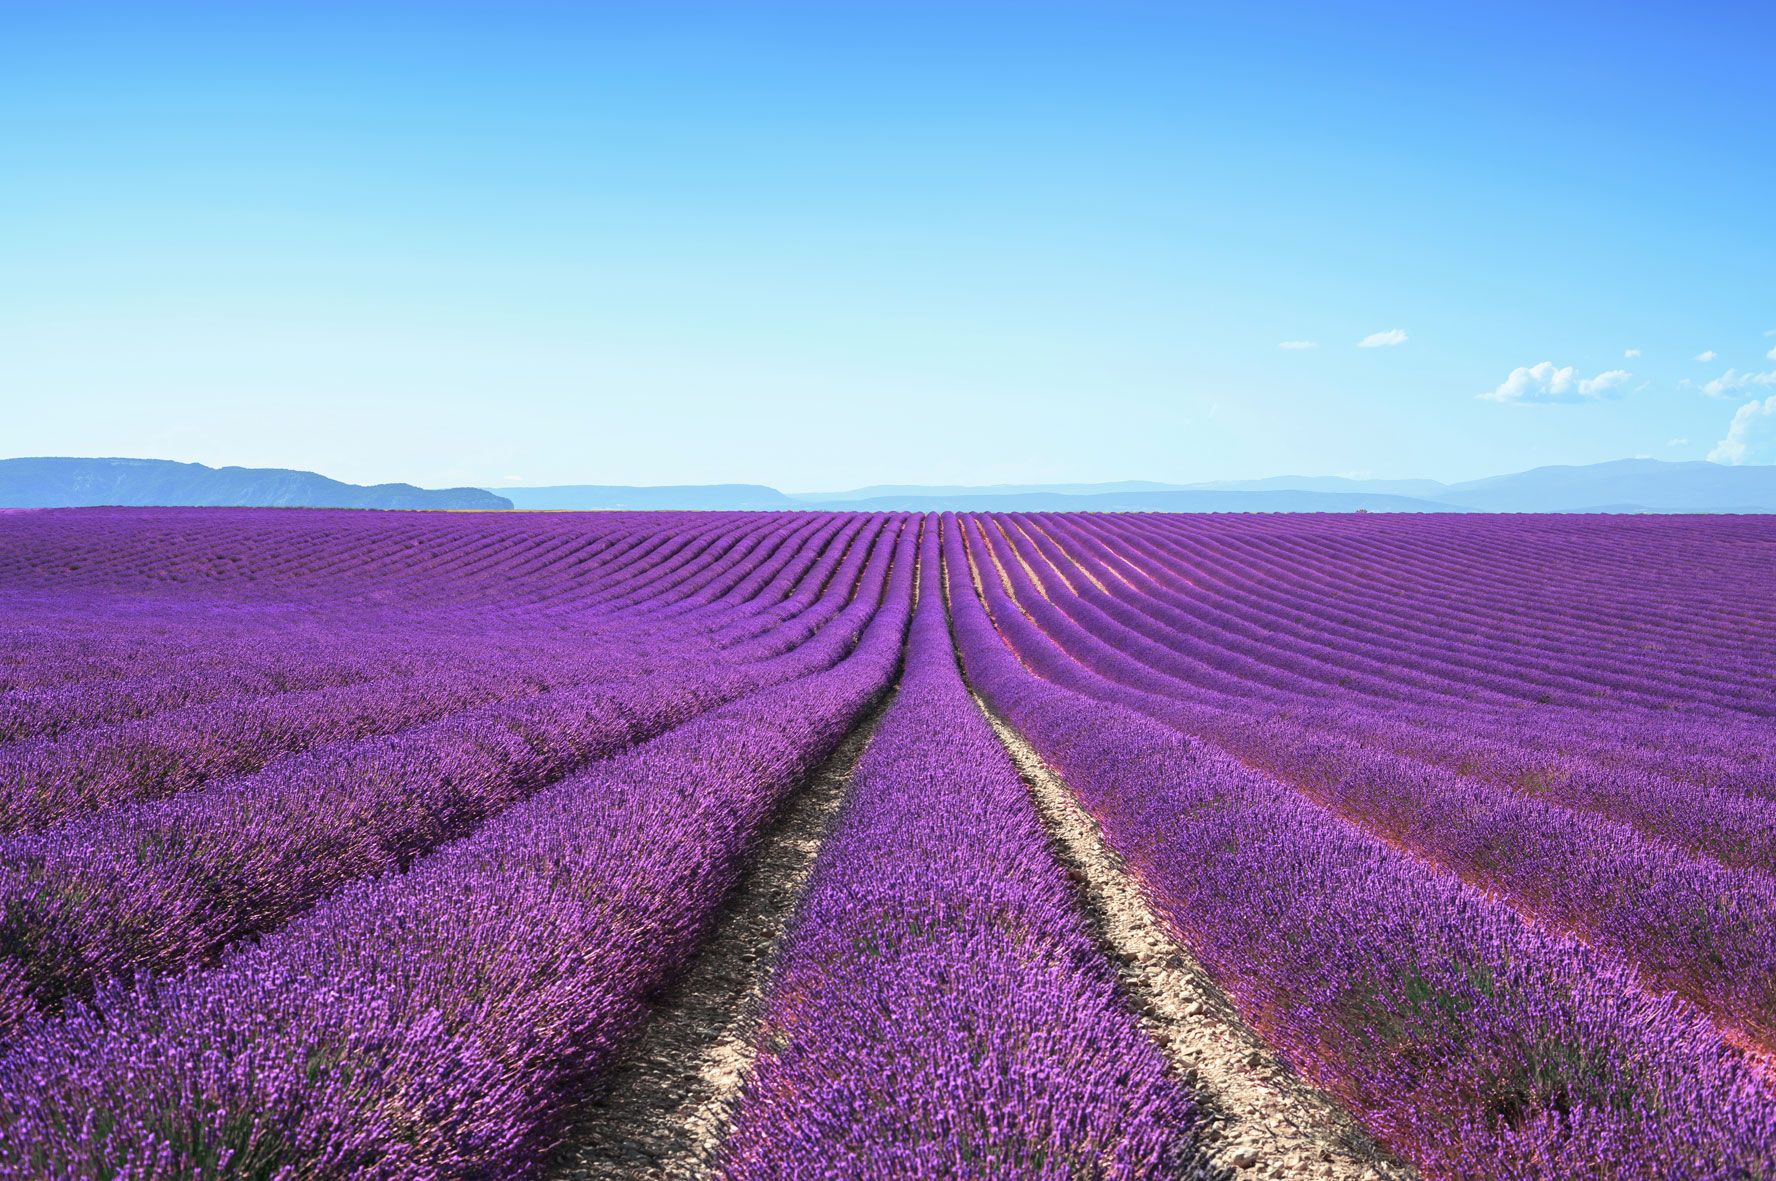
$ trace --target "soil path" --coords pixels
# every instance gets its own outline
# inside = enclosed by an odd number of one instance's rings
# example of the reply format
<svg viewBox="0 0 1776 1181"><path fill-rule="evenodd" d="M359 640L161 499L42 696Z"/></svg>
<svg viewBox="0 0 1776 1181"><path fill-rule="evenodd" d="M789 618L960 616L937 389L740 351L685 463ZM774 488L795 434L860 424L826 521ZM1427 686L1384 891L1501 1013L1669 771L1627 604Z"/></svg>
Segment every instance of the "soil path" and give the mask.
<svg viewBox="0 0 1776 1181"><path fill-rule="evenodd" d="M754 1057L753 1033L760 1013L775 948L793 915L816 857L847 794L854 766L894 695L889 692L806 785L796 792L763 840L745 874L724 903L713 934L686 974L655 1003L653 1016L633 1051L588 1101L546 1174L553 1181L690 1181L707 1175L727 1131L731 1109Z"/></svg>
<svg viewBox="0 0 1776 1181"><path fill-rule="evenodd" d="M1082 906L1103 949L1117 966L1125 995L1148 1033L1193 1089L1209 1120L1200 1138L1207 1158L1236 1178L1328 1178L1340 1181L1406 1181L1416 1172L1382 1150L1334 1099L1293 1072L1248 1026L1183 943L1173 937L1149 905L1138 880L1107 845L1097 825L1065 785L1013 728L994 715L977 696L976 701L1014 760L1029 787L1058 858L1080 883Z"/></svg>

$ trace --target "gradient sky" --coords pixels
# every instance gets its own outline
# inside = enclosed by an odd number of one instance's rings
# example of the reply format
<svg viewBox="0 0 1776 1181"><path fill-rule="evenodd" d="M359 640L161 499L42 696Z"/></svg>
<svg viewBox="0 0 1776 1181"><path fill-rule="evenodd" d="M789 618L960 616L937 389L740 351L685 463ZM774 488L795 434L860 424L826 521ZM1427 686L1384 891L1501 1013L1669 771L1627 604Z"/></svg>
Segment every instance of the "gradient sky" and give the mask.
<svg viewBox="0 0 1776 1181"><path fill-rule="evenodd" d="M883 482L1193 481L1293 473L1468 478L1534 466L1638 456L1776 460L1776 5L1215 5L1040 4L37 4L0 0L0 455L124 455L312 469L346 480L458 484L763 482L796 492Z"/></svg>

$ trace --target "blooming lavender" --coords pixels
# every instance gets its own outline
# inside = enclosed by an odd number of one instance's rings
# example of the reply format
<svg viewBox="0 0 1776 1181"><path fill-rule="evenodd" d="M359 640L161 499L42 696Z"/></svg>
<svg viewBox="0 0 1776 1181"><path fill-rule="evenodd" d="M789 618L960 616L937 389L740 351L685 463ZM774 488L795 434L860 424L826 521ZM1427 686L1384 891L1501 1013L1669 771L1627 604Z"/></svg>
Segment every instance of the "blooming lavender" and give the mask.
<svg viewBox="0 0 1776 1181"><path fill-rule="evenodd" d="M238 938L267 931L348 881L401 868L426 849L457 836L585 763L662 732L724 702L831 667L856 641L889 573L892 543L875 544L856 584L834 581L822 588L826 609L809 602L810 626L792 626L695 666L609 671L605 682L504 701L392 736L316 749L249 776L149 802L116 806L84 819L0 839L0 958L39 1010L53 1010L68 994L85 995L103 978L205 961ZM29 1014L14 990L0 1014L0 1034Z"/></svg>
<svg viewBox="0 0 1776 1181"><path fill-rule="evenodd" d="M581 1100L637 1040L652 997L686 969L777 809L892 683L911 620L902 688L865 755L771 978L758 1053L720 1160L729 1177L994 1174L1141 1176L1193 1171L1193 1105L1123 1008L1014 772L958 680L944 613L975 689L1044 756L1100 824L1157 913L1273 1047L1429 1177L1776 1178L1776 621L1765 608L1776 525L1762 517L986 514L921 522L895 515L804 513L431 514L306 510L75 509L0 516L0 1177L497 1177L535 1172Z"/></svg>
<svg viewBox="0 0 1776 1181"><path fill-rule="evenodd" d="M892 680L912 605L912 532L899 538L891 584L868 593L853 647L837 664L747 696L545 790L403 872L349 884L274 935L239 948L214 969L111 985L58 1020L30 1023L0 1058L0 1177L111 1178L314 1175L394 1177L517 1176L535 1171L579 1089L621 1053L648 1017L647 998L684 967L777 806L837 744Z"/></svg>
<svg viewBox="0 0 1776 1181"><path fill-rule="evenodd" d="M1713 1024L1685 1003L1647 991L1635 973L1575 941L1525 924L1512 909L1387 846L1280 783L1116 700L1127 691L1051 647L1007 647L1008 636L1030 622L1006 602L990 617L962 575L951 582L958 637L970 678L1066 778L1140 875L1161 915L1187 941L1258 1028L1308 1074L1339 1094L1382 1140L1438 1177L1768 1177L1776 1156L1776 1108L1759 1067L1724 1043ZM953 571L971 571L961 529L946 521L946 556ZM991 600L999 573L982 552L973 570Z"/></svg>
<svg viewBox="0 0 1776 1181"><path fill-rule="evenodd" d="M816 864L795 925L785 941L762 1018L761 1055L742 1095L721 1173L732 1179L994 1175L1125 1178L1185 1175L1190 1163L1191 1102L1115 994L1115 977L1087 934L1022 781L960 681L945 616L935 518L924 538L919 601L899 692L857 766L851 796Z"/></svg>

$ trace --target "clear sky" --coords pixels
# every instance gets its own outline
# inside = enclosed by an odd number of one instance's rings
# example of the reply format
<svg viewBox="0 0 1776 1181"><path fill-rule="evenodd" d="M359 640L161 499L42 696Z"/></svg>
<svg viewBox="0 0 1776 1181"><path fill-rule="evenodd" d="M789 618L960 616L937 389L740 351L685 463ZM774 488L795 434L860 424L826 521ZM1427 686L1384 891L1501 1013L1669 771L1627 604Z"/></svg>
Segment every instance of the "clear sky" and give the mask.
<svg viewBox="0 0 1776 1181"><path fill-rule="evenodd" d="M347 480L485 484L761 482L800 492L880 482L1193 481L1290 473L1470 478L1537 465L1625 458L1776 460L1776 5L1756 4L964 4L724 4L0 3L0 455L126 455L312 469Z"/></svg>

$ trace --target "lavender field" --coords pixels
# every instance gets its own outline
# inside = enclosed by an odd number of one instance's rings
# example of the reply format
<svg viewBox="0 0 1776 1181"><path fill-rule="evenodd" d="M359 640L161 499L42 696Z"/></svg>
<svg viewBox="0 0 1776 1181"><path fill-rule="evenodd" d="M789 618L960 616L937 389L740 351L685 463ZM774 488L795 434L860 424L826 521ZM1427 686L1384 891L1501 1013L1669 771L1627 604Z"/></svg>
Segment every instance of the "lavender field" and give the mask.
<svg viewBox="0 0 1776 1181"><path fill-rule="evenodd" d="M1776 1178L1776 517L1649 516L706 513L455 513L223 509L65 509L0 514L0 1178L1007 1177Z"/></svg>

